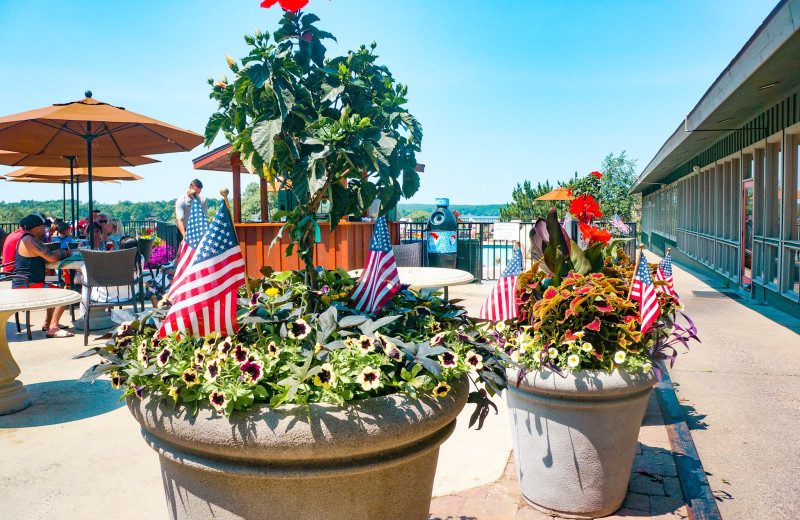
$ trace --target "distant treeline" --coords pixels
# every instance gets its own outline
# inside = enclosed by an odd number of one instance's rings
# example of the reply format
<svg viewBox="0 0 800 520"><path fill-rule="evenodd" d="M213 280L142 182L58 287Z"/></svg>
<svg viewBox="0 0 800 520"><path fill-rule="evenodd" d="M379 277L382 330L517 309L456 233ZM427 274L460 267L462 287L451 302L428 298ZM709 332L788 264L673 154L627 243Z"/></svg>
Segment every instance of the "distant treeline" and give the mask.
<svg viewBox="0 0 800 520"><path fill-rule="evenodd" d="M452 211L458 211L461 215L484 216L498 216L501 204L490 204L488 205L452 205L448 208ZM403 218L407 217L416 212L423 212L430 214L436 208L435 204L398 204L398 217Z"/></svg>
<svg viewBox="0 0 800 520"><path fill-rule="evenodd" d="M143 220L149 217L154 217L159 221L175 222L175 205L176 199L166 201L138 202L123 201L113 204L94 203L94 208L107 213L113 218L118 218L123 221L134 220ZM0 222L16 222L30 213L40 213L50 218L62 218L62 200L37 201L31 200L24 200L16 203L8 203L0 202ZM209 214L214 215L220 200L208 198L208 205ZM88 214L88 204L82 203L78 211L78 216L82 219ZM70 208L69 201L67 201L66 210L66 219L70 218Z"/></svg>

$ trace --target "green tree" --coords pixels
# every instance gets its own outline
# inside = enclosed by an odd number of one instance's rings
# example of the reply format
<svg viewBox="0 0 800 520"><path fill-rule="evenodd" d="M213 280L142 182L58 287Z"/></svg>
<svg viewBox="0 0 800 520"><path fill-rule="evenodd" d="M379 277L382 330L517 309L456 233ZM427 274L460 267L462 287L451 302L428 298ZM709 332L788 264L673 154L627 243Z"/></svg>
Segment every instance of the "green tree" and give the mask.
<svg viewBox="0 0 800 520"><path fill-rule="evenodd" d="M629 159L624 150L616 156L612 153L605 157L600 170L603 175L600 184L599 198L601 211L610 219L616 212L623 221L631 221L637 218L636 208L640 201L640 195L629 195L629 191L637 179L636 170L637 160Z"/></svg>
<svg viewBox="0 0 800 520"><path fill-rule="evenodd" d="M267 193L268 209L271 218L264 219L261 214L261 192L259 183L252 183L247 186L242 196L242 215L245 220L249 220L255 218L256 220L260 219L264 221L272 220L271 216L277 212L277 193Z"/></svg>
<svg viewBox="0 0 800 520"><path fill-rule="evenodd" d="M547 181L543 184L539 182L534 190L530 181L526 180L522 185L517 184L512 193L513 202L499 208L499 215L501 220L515 220L532 221L539 217L545 217L551 205L544 202L537 202L535 199L551 191L555 188Z"/></svg>
<svg viewBox="0 0 800 520"><path fill-rule="evenodd" d="M405 216L405 218L409 218L414 221L428 220L432 211L416 210Z"/></svg>
<svg viewBox="0 0 800 520"><path fill-rule="evenodd" d="M288 231L291 239L285 255L291 255L295 248L306 268L307 282L313 287L316 283L313 249L318 228L314 216L324 197L330 201L331 228L335 228L341 217L366 210L379 193L382 215L394 207L402 196L411 197L419 188L415 153L420 150L422 131L420 124L405 108L407 87L396 83L388 69L376 62L375 43L335 58L326 58L323 40L336 38L314 26L319 19L315 14L286 11L280 22L281 27L271 35L258 31L244 38L251 49L240 65L228 56L228 65L236 77L230 84L224 75L220 81L208 80L212 87L210 97L220 102L218 111L211 115L205 130L206 143L210 144L221 130L248 169L264 177L271 183L289 183L300 204L289 214L280 234Z"/></svg>

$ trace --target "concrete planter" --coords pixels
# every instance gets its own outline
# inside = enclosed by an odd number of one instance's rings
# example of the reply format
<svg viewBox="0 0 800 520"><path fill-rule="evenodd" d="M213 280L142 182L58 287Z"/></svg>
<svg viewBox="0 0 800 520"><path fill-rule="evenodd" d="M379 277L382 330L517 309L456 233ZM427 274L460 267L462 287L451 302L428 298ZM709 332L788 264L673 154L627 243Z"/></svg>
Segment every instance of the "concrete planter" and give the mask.
<svg viewBox="0 0 800 520"><path fill-rule="evenodd" d="M271 411L267 406L233 414L229 420L209 407L203 407L193 419L182 406L175 410L169 400L127 398L127 406L141 425L144 439L159 455L169 512L172 519L377 519L427 519L439 447L453 432L456 417L466 403L469 383L465 377L453 385L447 396L437 399L428 396L415 400L402 395L390 395L341 405L319 404L304 406L288 405Z"/></svg>
<svg viewBox="0 0 800 520"><path fill-rule="evenodd" d="M509 369L507 397L513 444L521 493L526 502L537 509L563 517L592 518L609 515L621 507L626 494L640 427L655 380L654 374L631 374L626 371L615 371L611 374L593 371L564 372L564 377L549 370L528 372L519 382L518 369Z"/></svg>

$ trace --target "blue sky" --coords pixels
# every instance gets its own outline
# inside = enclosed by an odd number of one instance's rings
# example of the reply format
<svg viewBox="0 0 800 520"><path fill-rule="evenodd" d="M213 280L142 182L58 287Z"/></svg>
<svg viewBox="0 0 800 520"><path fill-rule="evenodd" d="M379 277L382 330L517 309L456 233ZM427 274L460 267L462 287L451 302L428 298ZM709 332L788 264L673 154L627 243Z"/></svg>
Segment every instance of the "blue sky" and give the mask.
<svg viewBox="0 0 800 520"><path fill-rule="evenodd" d="M329 45L329 55L337 55L375 40L381 63L387 65L398 81L409 84L409 110L421 121L424 130L423 149L417 160L426 164L418 194L409 202L432 203L436 197L448 196L453 204L507 203L515 185L525 180L550 182L598 169L606 154L626 150L641 171L776 4L761 0L649 1L515 1L493 2L470 0L312 0L306 10L320 15L319 27L335 34L339 43ZM274 32L281 10L258 8L259 0L192 1L30 1L0 0L0 114L5 115L82 98L84 90L92 90L96 99L202 133L208 117L215 109L206 79L226 73L225 53L238 59L248 52L242 36L259 29ZM118 185L95 184L95 199L101 202L160 200L177 197L195 176L203 180L209 194L231 184L231 174L193 170L191 160L208 150L201 146L187 153L156 156L162 163L132 169L146 180ZM0 201L61 198L61 186L0 183ZM0 165L0 175L13 170Z"/></svg>

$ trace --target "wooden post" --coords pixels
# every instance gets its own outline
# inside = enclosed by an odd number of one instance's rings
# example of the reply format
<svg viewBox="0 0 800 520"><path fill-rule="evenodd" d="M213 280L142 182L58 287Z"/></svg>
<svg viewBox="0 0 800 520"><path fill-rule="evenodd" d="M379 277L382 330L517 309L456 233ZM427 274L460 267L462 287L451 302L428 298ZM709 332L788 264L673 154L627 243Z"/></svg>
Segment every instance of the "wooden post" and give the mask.
<svg viewBox="0 0 800 520"><path fill-rule="evenodd" d="M269 214L268 191L268 183L264 177L259 176L260 182L260 188L261 220L263 222L269 222Z"/></svg>
<svg viewBox="0 0 800 520"><path fill-rule="evenodd" d="M633 283L637 273L639 264L641 257L642 252L644 245L640 244L637 251L633 274L630 282L628 295L626 301L630 301Z"/></svg>
<svg viewBox="0 0 800 520"><path fill-rule="evenodd" d="M233 210L232 214L234 223L242 223L241 210L241 166L242 164L238 153L232 153L231 156L232 174L233 180Z"/></svg>

